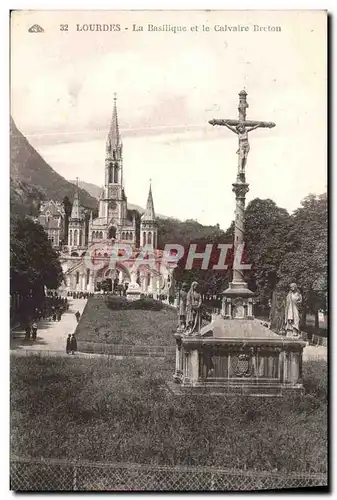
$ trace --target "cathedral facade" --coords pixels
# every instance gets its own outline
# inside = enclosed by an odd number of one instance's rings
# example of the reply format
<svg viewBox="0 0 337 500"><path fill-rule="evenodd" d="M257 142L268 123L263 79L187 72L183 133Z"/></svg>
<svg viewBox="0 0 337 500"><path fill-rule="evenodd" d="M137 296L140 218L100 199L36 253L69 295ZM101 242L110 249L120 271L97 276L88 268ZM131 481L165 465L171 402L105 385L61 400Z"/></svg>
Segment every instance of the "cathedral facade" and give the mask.
<svg viewBox="0 0 337 500"><path fill-rule="evenodd" d="M172 271L163 262L163 252L157 249L158 231L151 186L147 198L146 209L142 216L135 210L129 210L123 183L123 146L119 128L116 99L115 97L111 124L106 143L104 173L105 182L99 199L98 217L94 218L92 211L88 222L79 201L78 186L76 189L68 225L68 243L60 249L60 260L64 275L63 290L68 291L96 292L102 288L102 283L110 283L110 291L117 284L124 286L130 292L158 295L170 295L173 286ZM149 251L148 255L151 259L151 266L143 260L145 247ZM120 254L122 246L128 254L127 258ZM114 260L113 255L119 255Z"/></svg>

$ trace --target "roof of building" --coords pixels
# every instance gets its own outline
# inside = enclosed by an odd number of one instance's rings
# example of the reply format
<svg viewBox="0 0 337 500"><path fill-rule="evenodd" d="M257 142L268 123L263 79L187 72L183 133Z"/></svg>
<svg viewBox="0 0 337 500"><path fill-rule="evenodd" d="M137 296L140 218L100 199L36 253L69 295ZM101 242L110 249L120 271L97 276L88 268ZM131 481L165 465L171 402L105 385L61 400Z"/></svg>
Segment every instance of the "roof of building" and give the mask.
<svg viewBox="0 0 337 500"><path fill-rule="evenodd" d="M112 116L109 133L108 134L106 146L107 151L109 152L113 151L117 149L117 147L121 145L121 139L119 129L118 117L117 108L117 98L115 95L114 100L113 111Z"/></svg>
<svg viewBox="0 0 337 500"><path fill-rule="evenodd" d="M94 219L93 219L91 224L90 227L91 229L95 229L97 225L100 229L108 226L106 217L99 217Z"/></svg>
<svg viewBox="0 0 337 500"><path fill-rule="evenodd" d="M266 327L257 319L225 319L218 315L212 322L201 329L201 336L211 336L215 338L240 339L245 340L263 340L269 339L280 340L280 335L273 332Z"/></svg>
<svg viewBox="0 0 337 500"><path fill-rule="evenodd" d="M63 205L59 203L52 200L49 200L49 201L41 203L40 212L43 215L47 215L48 211L50 216L59 217L64 214Z"/></svg>
<svg viewBox="0 0 337 500"><path fill-rule="evenodd" d="M47 230L50 229L60 229L60 219L54 218L47 219L45 216L40 216L38 219L38 221L43 228Z"/></svg>
<svg viewBox="0 0 337 500"><path fill-rule="evenodd" d="M155 215L153 199L152 192L151 183L149 189L149 190L146 207L145 211L141 218L142 221L153 221L156 219Z"/></svg>
<svg viewBox="0 0 337 500"><path fill-rule="evenodd" d="M81 212L79 202L78 185L76 185L74 198L70 220L79 220L83 217L80 216L82 215Z"/></svg>

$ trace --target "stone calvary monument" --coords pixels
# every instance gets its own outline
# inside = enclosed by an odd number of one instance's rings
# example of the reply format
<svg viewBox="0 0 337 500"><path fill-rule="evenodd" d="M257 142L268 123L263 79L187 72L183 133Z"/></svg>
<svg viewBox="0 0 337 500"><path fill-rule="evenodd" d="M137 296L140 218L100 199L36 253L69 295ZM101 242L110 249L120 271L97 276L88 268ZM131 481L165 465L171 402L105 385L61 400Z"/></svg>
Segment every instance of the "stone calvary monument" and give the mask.
<svg viewBox="0 0 337 500"><path fill-rule="evenodd" d="M302 354L305 343L299 339L276 334L253 317L253 292L249 289L244 277L242 265L234 259L232 281L223 293L221 314L214 317L210 323L198 330L189 328L175 333L176 345L176 363L173 388L175 392L180 394L186 392L222 394L247 394L259 396L280 396L286 392L302 390ZM239 93L239 120L221 119L212 119L209 124L225 126L237 135L239 140L237 177L233 187L236 199L234 243L234 253L244 242L244 221L245 201L248 186L246 182L245 171L249 150L248 133L257 128L271 128L275 126L273 122L253 121L246 120L247 94L244 90ZM294 317L291 324L297 323Z"/></svg>

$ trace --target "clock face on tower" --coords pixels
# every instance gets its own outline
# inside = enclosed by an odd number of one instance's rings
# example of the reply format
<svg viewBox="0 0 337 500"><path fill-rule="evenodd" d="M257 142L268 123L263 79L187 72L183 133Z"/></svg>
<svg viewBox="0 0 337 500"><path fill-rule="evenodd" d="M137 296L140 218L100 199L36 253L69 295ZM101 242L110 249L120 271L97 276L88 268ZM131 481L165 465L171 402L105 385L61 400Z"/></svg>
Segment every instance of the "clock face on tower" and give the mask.
<svg viewBox="0 0 337 500"><path fill-rule="evenodd" d="M117 205L118 204L114 201L110 201L108 205L109 209L113 209L112 210L116 209Z"/></svg>

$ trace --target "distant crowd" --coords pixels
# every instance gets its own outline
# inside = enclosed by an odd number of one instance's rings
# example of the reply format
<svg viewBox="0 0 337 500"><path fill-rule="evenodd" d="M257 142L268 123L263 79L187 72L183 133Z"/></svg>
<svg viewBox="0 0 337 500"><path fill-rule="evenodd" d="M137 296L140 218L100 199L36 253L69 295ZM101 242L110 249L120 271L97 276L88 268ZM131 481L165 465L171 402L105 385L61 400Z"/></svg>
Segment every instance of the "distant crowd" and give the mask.
<svg viewBox="0 0 337 500"><path fill-rule="evenodd" d="M74 292L68 291L67 293L67 297L71 297L75 299L87 299L90 297L94 296L94 293L92 292Z"/></svg>
<svg viewBox="0 0 337 500"><path fill-rule="evenodd" d="M57 293L49 293L45 298L43 304L39 308L37 307L32 311L31 315L31 319L26 321L25 331L26 333L25 337L27 341L32 337L33 340L36 340L37 330L37 321L44 320L60 321L63 313L69 310L69 304L67 299L57 295Z"/></svg>

